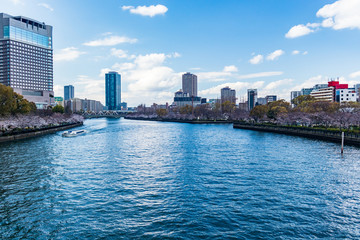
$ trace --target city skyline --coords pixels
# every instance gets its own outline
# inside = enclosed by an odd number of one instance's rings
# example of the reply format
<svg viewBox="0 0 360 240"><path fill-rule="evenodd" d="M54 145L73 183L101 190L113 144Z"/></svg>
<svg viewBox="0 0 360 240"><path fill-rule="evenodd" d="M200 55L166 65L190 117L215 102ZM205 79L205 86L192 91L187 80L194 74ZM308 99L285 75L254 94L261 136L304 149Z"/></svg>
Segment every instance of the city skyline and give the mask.
<svg viewBox="0 0 360 240"><path fill-rule="evenodd" d="M68 2L1 0L2 12L15 16L21 15L40 20L54 27L54 84L55 96L62 96L63 86L71 82L75 87L80 98L89 98L99 100L105 103L105 86L104 81L105 71L118 71L123 77L122 98L132 106L136 106L141 103L171 103L173 94L181 85L181 76L186 72L191 72L198 76L198 95L209 98L220 98L220 88L228 86L237 91L237 97L246 96L247 89L256 88L261 96L272 95L289 100L291 91L312 86L317 83L326 83L329 78L340 77L340 81L352 85L360 82L360 68L356 62L360 51L356 46L360 35L360 24L355 18L360 9L360 2L348 0L304 1L299 2L281 1L276 4L268 1L244 2L235 1L213 2L204 6L207 2L177 1L114 1L88 4L84 1ZM94 20L93 12L97 12L95 24L88 24ZM84 12L76 10L86 6ZM186 10L187 18L182 16Z"/></svg>

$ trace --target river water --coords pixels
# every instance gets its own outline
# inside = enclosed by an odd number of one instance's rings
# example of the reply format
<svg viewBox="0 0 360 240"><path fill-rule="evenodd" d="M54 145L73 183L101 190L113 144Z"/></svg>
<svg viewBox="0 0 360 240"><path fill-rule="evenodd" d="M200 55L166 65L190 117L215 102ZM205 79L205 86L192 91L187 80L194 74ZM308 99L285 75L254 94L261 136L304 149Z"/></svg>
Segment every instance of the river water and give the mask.
<svg viewBox="0 0 360 240"><path fill-rule="evenodd" d="M338 239L343 238L360 239L360 148L346 147L344 156L340 156L340 145L331 143L277 134L235 129L230 125L193 125L189 124L136 121L120 119L96 119L86 121L82 128L90 131L87 135L71 138L62 138L60 133L0 145L0 239L308 239L321 238Z"/></svg>

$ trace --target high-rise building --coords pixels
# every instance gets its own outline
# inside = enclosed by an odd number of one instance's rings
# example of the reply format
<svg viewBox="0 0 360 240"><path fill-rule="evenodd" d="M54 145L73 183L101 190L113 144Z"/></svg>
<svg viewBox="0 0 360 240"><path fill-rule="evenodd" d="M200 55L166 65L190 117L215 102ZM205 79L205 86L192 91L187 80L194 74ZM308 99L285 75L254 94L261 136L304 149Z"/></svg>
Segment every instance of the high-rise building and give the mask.
<svg viewBox="0 0 360 240"><path fill-rule="evenodd" d="M182 89L184 93L188 93L190 97L197 97L197 76L188 72L182 75Z"/></svg>
<svg viewBox="0 0 360 240"><path fill-rule="evenodd" d="M64 86L64 100L69 100L74 98L74 86L70 85L66 86Z"/></svg>
<svg viewBox="0 0 360 240"><path fill-rule="evenodd" d="M248 92L248 110L250 111L256 106L257 100L257 89L248 89L247 94Z"/></svg>
<svg viewBox="0 0 360 240"><path fill-rule="evenodd" d="M34 102L38 108L45 108L54 103L53 82L53 60L52 37L52 27L42 22L21 16L12 16L4 13L0 13L0 83L12 87L14 91L22 95L28 100Z"/></svg>
<svg viewBox="0 0 360 240"><path fill-rule="evenodd" d="M105 84L106 106L108 110L121 110L121 75L116 72L110 72L105 75Z"/></svg>
<svg viewBox="0 0 360 240"><path fill-rule="evenodd" d="M230 101L228 102L232 103L236 104L236 92L235 90L228 87L225 87L221 89L221 103L223 103L227 101Z"/></svg>

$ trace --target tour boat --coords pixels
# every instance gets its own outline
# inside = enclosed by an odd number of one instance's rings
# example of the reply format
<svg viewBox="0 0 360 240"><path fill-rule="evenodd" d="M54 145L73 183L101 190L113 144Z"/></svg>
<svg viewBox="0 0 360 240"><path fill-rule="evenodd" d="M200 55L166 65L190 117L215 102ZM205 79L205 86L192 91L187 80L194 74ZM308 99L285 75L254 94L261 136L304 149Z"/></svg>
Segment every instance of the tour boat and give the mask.
<svg viewBox="0 0 360 240"><path fill-rule="evenodd" d="M65 137L73 137L81 135L87 133L87 131L85 130L79 130L75 131L66 131L62 133L62 136Z"/></svg>

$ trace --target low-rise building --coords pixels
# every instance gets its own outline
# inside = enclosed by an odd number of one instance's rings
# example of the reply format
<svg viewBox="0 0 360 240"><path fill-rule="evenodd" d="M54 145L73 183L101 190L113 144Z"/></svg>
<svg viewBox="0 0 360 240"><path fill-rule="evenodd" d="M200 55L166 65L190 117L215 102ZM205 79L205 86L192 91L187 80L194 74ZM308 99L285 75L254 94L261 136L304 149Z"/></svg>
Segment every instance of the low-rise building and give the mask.
<svg viewBox="0 0 360 240"><path fill-rule="evenodd" d="M318 100L330 102L334 102L335 100L335 88L333 87L327 87L329 88L325 88L314 90L310 93L311 96Z"/></svg>
<svg viewBox="0 0 360 240"><path fill-rule="evenodd" d="M357 97L355 89L351 88L347 89L337 89L336 92L336 101L340 103L347 102L355 102L357 101Z"/></svg>
<svg viewBox="0 0 360 240"><path fill-rule="evenodd" d="M181 90L180 90L175 93L174 101L173 105L177 106L178 107L182 107L187 105L191 106L195 106L194 107L201 104L201 97L190 96L189 93L186 93Z"/></svg>
<svg viewBox="0 0 360 240"><path fill-rule="evenodd" d="M257 98L257 100L256 105L266 105L267 103L266 98L261 97Z"/></svg>
<svg viewBox="0 0 360 240"><path fill-rule="evenodd" d="M268 103L277 101L277 96L275 95L268 95L264 98L266 99L266 104L268 104Z"/></svg>

